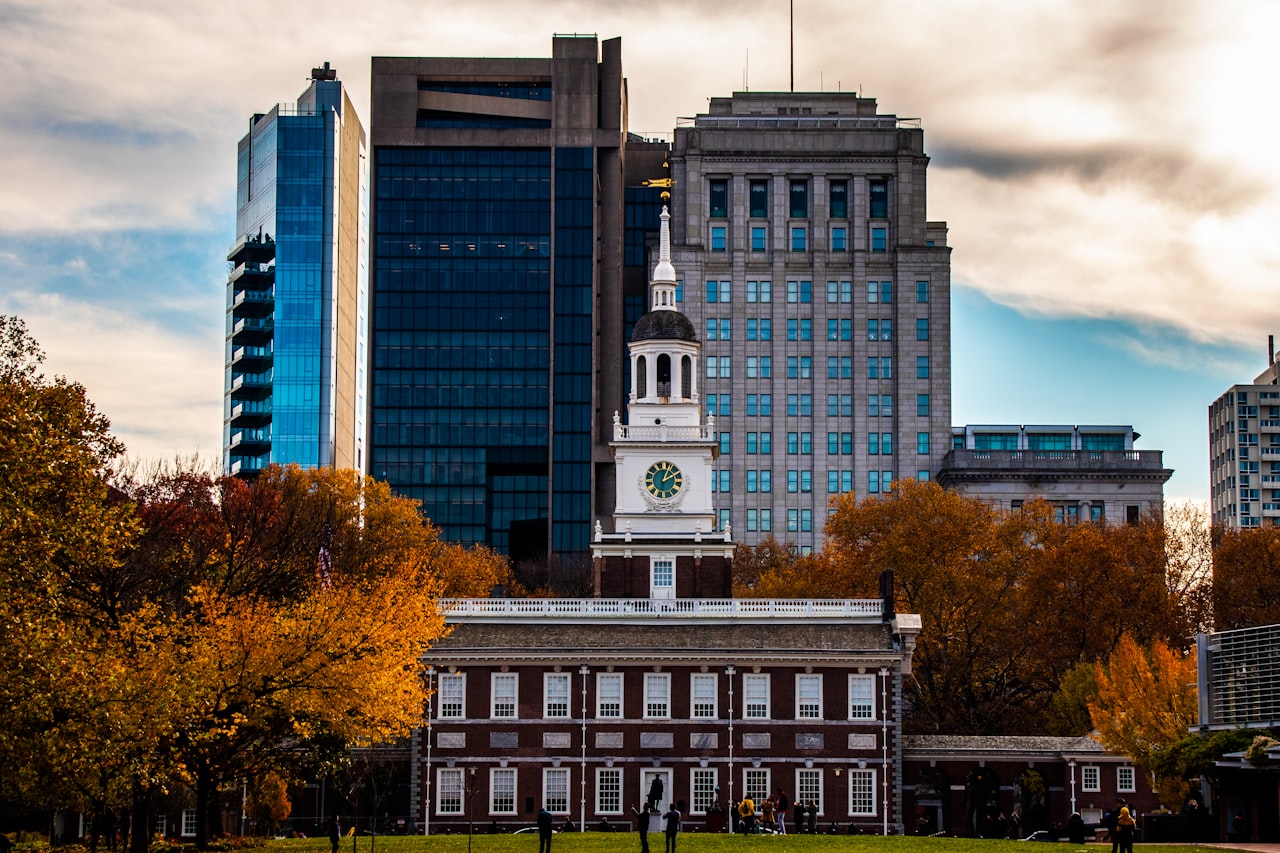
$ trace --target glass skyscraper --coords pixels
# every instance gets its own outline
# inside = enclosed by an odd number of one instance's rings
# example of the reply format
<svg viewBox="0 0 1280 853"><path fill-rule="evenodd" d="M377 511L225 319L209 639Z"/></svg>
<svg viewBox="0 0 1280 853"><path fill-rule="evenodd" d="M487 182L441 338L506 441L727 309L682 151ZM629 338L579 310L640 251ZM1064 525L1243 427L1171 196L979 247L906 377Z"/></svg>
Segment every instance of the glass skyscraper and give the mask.
<svg viewBox="0 0 1280 853"><path fill-rule="evenodd" d="M274 463L363 469L366 409L367 221L367 165L364 130L336 73L326 64L312 71L312 82L294 105L279 104L268 113L255 115L238 147L236 241L227 258L231 267L227 289L223 467L229 474L250 475Z"/></svg>
<svg viewBox="0 0 1280 853"><path fill-rule="evenodd" d="M612 512L612 465L607 446L613 412L622 407L625 87L621 72L620 40L556 36L552 59L374 58L372 112L372 381L370 413L370 473L423 504L424 513L453 541L488 544L518 560L586 551L593 519Z"/></svg>

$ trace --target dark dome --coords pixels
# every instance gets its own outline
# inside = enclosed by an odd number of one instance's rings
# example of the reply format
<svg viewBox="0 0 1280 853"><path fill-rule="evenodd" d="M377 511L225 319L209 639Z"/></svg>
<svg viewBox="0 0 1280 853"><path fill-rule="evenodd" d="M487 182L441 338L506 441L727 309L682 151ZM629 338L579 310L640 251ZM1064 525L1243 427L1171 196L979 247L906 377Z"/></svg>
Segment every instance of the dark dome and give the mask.
<svg viewBox="0 0 1280 853"><path fill-rule="evenodd" d="M646 313L635 324L631 338L632 342L647 340L681 340L692 341L696 340L695 330L690 320L681 312L670 310L659 310Z"/></svg>

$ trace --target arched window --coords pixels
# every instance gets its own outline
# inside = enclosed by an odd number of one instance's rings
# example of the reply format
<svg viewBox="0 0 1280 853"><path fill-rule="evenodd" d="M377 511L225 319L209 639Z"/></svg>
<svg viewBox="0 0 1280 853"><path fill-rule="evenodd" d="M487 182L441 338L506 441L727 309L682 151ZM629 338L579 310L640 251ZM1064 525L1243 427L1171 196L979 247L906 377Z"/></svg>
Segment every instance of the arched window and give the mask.
<svg viewBox="0 0 1280 853"><path fill-rule="evenodd" d="M636 385L635 394L637 398L642 399L647 396L647 359L643 356L637 357Z"/></svg>
<svg viewBox="0 0 1280 853"><path fill-rule="evenodd" d="M682 357L681 362L681 396L685 399L692 399L693 363L691 357L687 355Z"/></svg>
<svg viewBox="0 0 1280 853"><path fill-rule="evenodd" d="M669 397L671 390L671 357L666 353L658 355L656 375L655 379L657 393L659 397Z"/></svg>

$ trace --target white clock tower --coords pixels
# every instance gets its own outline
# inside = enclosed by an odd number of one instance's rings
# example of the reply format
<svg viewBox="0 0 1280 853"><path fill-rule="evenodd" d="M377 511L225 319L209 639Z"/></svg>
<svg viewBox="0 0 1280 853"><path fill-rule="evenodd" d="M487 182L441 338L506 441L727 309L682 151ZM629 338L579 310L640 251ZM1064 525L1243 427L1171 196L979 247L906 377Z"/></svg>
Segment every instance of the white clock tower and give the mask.
<svg viewBox="0 0 1280 853"><path fill-rule="evenodd" d="M615 412L612 447L617 473L612 533L598 520L592 544L596 597L699 598L728 598L731 593L731 563L734 547L729 529L717 530L711 490L712 466L719 448L712 416L703 421L698 388L701 347L691 322L676 307L676 275L670 260L670 215L664 207L661 216L659 256L650 285L650 310L636 322L629 347L632 380L626 425Z"/></svg>

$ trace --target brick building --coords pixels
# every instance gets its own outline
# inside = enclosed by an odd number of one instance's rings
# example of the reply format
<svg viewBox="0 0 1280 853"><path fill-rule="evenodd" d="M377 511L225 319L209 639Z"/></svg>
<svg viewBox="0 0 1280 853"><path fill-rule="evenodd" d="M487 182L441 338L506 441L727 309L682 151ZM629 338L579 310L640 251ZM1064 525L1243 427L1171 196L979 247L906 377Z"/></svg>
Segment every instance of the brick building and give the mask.
<svg viewBox="0 0 1280 853"><path fill-rule="evenodd" d="M443 602L452 632L432 649L429 674L435 689L425 726L415 738L411 811L429 832L530 825L540 807L583 828L631 826L632 809L648 798L684 811L686 829L723 829L727 810L745 795L759 801L783 788L791 800L813 805L816 826L888 833L904 830L900 738L902 679L908 675L920 619L879 600L829 601L732 599L733 529L717 523L710 477L719 448L712 415L704 419L697 386L702 345L676 303L677 280L670 258L669 218L664 210L648 312L637 321L629 346L633 381L627 413L614 416L615 512L608 524L597 520L592 545L595 597L587 599L492 599Z"/></svg>

